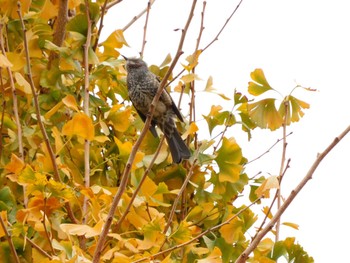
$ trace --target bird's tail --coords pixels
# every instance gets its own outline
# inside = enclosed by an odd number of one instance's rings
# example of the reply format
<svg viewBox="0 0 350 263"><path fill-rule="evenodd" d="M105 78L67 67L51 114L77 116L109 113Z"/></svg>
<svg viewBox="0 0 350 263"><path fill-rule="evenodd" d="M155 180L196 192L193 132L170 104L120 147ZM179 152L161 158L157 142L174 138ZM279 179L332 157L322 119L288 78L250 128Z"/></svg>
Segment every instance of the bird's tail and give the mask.
<svg viewBox="0 0 350 263"><path fill-rule="evenodd" d="M172 156L173 162L178 163L179 163L184 159L189 159L191 155L189 148L187 146L176 129L175 129L171 136L166 136L166 139Z"/></svg>

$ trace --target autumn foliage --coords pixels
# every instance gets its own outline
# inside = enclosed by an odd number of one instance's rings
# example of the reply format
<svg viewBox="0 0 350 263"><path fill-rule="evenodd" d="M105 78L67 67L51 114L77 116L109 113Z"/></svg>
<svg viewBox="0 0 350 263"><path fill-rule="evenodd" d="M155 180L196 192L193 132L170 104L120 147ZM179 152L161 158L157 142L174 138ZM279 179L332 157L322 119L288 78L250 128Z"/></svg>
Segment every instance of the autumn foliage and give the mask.
<svg viewBox="0 0 350 263"><path fill-rule="evenodd" d="M178 51L174 57L167 56L161 65L151 65L150 69L161 78L164 88L187 97L190 102L188 112L183 112L187 122L177 124L192 152L191 159L180 164L173 164L167 146L164 141L151 135L129 102L125 78L124 60L120 58L120 49L128 43L119 24L104 42L99 40L104 14L112 8L118 8L117 1L55 1L45 0L16 2L12 1L0 1L0 83L1 89L0 134L0 220L0 253L2 262L154 262L235 262L249 246L273 216L274 200L281 197L278 190L284 171L288 164L286 159L279 175L270 177L249 175L245 171L248 161L236 139L227 135L228 130L239 125L249 140L254 129L282 130L300 119L309 105L291 94L282 97L268 82L261 68L252 70L250 83L240 91L232 90L230 98L220 94L222 100L228 100L231 105L230 110L218 105L212 105L202 117L207 124L199 128L195 114L195 69L202 53L211 51L198 45L192 54L181 54L181 46L185 40L186 30L182 32ZM274 235L280 230L274 228L252 248L249 262L274 262L282 256L289 262L314 262L293 237L276 241ZM209 76L204 92L218 96L212 85L213 79ZM210 136L205 140L199 140L197 134L205 128ZM271 198L271 207L261 207L261 198ZM194 0L187 23L191 22L193 9L199 7ZM182 67L180 74L171 73L175 65ZM147 16L152 1L144 9ZM297 228L295 224L287 223L286 226Z"/></svg>

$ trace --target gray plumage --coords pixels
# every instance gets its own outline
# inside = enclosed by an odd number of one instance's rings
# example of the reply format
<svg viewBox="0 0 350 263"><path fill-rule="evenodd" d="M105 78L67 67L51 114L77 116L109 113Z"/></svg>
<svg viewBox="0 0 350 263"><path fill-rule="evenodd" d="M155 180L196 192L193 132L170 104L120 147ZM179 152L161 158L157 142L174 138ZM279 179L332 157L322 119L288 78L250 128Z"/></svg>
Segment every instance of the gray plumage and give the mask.
<svg viewBox="0 0 350 263"><path fill-rule="evenodd" d="M150 106L157 92L160 83L156 76L151 72L149 70L146 63L141 58L127 58L123 56L126 60L127 80L128 92L131 102L143 121L145 121L150 108ZM168 144L174 162L179 163L184 159L190 158L190 152L176 128L174 120L175 116L177 116L181 122L183 120L182 116L168 92L164 89L156 106L150 128L151 133L156 137L158 136L155 128L156 124L164 134Z"/></svg>

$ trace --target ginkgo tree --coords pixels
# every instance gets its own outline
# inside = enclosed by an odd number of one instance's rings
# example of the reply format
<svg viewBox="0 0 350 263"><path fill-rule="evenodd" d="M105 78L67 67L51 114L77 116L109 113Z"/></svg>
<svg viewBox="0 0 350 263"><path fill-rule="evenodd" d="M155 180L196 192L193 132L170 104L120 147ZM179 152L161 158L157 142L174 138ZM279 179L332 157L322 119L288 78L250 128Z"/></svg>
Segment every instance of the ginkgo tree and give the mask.
<svg viewBox="0 0 350 263"><path fill-rule="evenodd" d="M118 8L119 0L105 1L61 0L13 1L0 1L0 85L1 89L0 136L0 238L0 255L3 262L246 262L275 262L282 256L289 262L314 262L293 237L279 240L279 221L282 214L311 176L318 164L349 130L345 130L317 159L305 178L283 202L279 188L288 165L283 149L280 175L267 177L246 174L246 166L255 165L244 157L244 150L227 131L238 126L250 139L255 128L283 131L283 140L286 146L286 127L299 120L310 105L292 94L283 97L268 82L262 69L253 69L248 87L232 91L231 97L218 93L213 87L213 78L209 76L204 92L212 94L230 102L230 110L220 105L212 105L203 116L207 126L199 126L196 119L195 84L198 79L195 70L203 53L210 52L210 45L215 42L239 7L235 8L213 41L202 48L201 38L204 26L199 29L196 46L191 54L183 54L182 47L186 40L187 29L194 19L204 20L206 1L202 2L202 7L194 0L188 10L188 18L184 21L175 56L166 55L163 63L149 67L161 79L160 88L153 102L155 106L163 88L180 94L180 98L187 97L190 102L185 124L178 123L178 127L192 152L192 158L180 164L173 164L164 138L154 138L148 131L153 111L152 107L144 124L129 102L125 78L124 60L120 58L120 49L127 45L124 30L132 30L132 23L144 15L145 19L144 37L147 31L147 20L153 0L124 29L120 24L104 41L100 40L104 17L111 8ZM208 138L200 140L198 134L205 130L209 134ZM262 207L262 199L272 200L270 206ZM201 17L194 17L194 10L202 8ZM175 66L182 68L179 74L173 74ZM255 212L252 206L259 206L262 213ZM289 227L298 228L294 223L284 223ZM307 92L312 90L297 86ZM140 55L144 52L145 40Z"/></svg>

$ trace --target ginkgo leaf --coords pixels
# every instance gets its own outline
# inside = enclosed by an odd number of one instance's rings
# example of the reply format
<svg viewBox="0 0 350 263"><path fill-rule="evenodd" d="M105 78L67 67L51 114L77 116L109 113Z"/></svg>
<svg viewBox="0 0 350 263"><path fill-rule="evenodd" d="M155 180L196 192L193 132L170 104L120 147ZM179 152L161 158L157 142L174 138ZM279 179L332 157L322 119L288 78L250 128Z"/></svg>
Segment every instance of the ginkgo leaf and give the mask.
<svg viewBox="0 0 350 263"><path fill-rule="evenodd" d="M6 57L2 54L0 54L0 67L2 68L11 67L13 66L11 62L6 58L8 57Z"/></svg>
<svg viewBox="0 0 350 263"><path fill-rule="evenodd" d="M288 222L283 222L282 224L286 226L288 226L294 229L299 230L299 225L294 223Z"/></svg>
<svg viewBox="0 0 350 263"><path fill-rule="evenodd" d="M108 117L109 123L113 125L114 129L120 132L125 132L130 126L131 118L131 108L128 108L124 110L119 110L121 106L119 105L114 105L110 111L109 110Z"/></svg>
<svg viewBox="0 0 350 263"><path fill-rule="evenodd" d="M253 81L254 82L249 82L248 91L251 94L255 96L256 96L260 95L269 90L273 90L273 89L269 84L266 79L264 73L262 69L256 69L252 72L251 73L251 77Z"/></svg>
<svg viewBox="0 0 350 263"><path fill-rule="evenodd" d="M8 172L13 173L17 175L20 173L25 166L25 164L23 160L13 153L11 155L11 159L10 163L8 163L5 167L5 168Z"/></svg>
<svg viewBox="0 0 350 263"><path fill-rule="evenodd" d="M191 230L190 230L187 222L185 221L181 221L180 225L178 227L175 231L175 232L170 235L170 238L174 240L177 244L180 244L185 242L191 239Z"/></svg>
<svg viewBox="0 0 350 263"><path fill-rule="evenodd" d="M74 235L83 236L83 235L87 238L88 238L100 235L104 223L102 219L93 227L91 227L87 225L75 224L62 224L61 223L60 228L69 235Z"/></svg>
<svg viewBox="0 0 350 263"><path fill-rule="evenodd" d="M62 134L68 136L72 136L76 135L90 141L94 139L95 132L94 131L94 126L90 117L83 113L78 113L74 115L72 119L65 124L62 129Z"/></svg>
<svg viewBox="0 0 350 263"><path fill-rule="evenodd" d="M222 254L221 250L217 247L214 247L214 248L208 256L202 259L195 261L198 263L219 263L223 262L222 259ZM193 251L193 249L190 250Z"/></svg>
<svg viewBox="0 0 350 263"><path fill-rule="evenodd" d="M271 98L267 98L254 103L248 104L248 109L249 115L253 121L254 121L257 126L263 129L267 128L271 130L275 130L282 126L283 122L283 120L281 116L277 110L275 106L275 99Z"/></svg>
<svg viewBox="0 0 350 263"><path fill-rule="evenodd" d="M198 76L197 75L193 73L188 73L190 74L187 74L181 77L181 80L185 83L189 83L195 80L199 80Z"/></svg>
<svg viewBox="0 0 350 263"><path fill-rule="evenodd" d="M235 217L235 218L231 220L228 224L223 225L220 229L221 236L225 239L226 243L231 244L238 242L240 240L245 240L245 239L242 227L243 227L243 223L239 217Z"/></svg>
<svg viewBox="0 0 350 263"><path fill-rule="evenodd" d="M62 102L68 107L76 111L77 112L79 112L79 110L76 100L74 96L69 94L70 95L68 95L62 99Z"/></svg>
<svg viewBox="0 0 350 263"><path fill-rule="evenodd" d="M292 122L296 122L300 120L300 118L304 116L304 114L303 109L307 109L311 106L309 104L303 101L298 99L291 95L290 95L286 97L285 98L279 108L279 113L282 117L286 119L286 123L288 126Z"/></svg>
<svg viewBox="0 0 350 263"><path fill-rule="evenodd" d="M269 198L269 195L270 189L278 189L279 187L279 181L277 176L270 176L261 184L255 192L258 195L256 196L262 197Z"/></svg>
<svg viewBox="0 0 350 263"><path fill-rule="evenodd" d="M184 68L189 72L195 67L198 65L198 61L199 57L202 52L202 50L196 50L193 54L188 56L187 58L186 56L186 60L188 63L187 65L183 65Z"/></svg>
<svg viewBox="0 0 350 263"><path fill-rule="evenodd" d="M159 67L162 68L168 65L172 60L171 54L169 52L169 55L168 53L166 57Z"/></svg>
<svg viewBox="0 0 350 263"><path fill-rule="evenodd" d="M233 183L239 180L239 178L242 168L241 162L242 160L242 150L236 142L234 138L229 138L224 137L223 140L222 145L217 152L217 156L215 159L218 165L220 170L219 177L219 182L229 182Z"/></svg>

